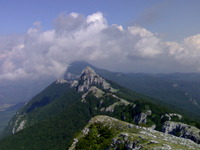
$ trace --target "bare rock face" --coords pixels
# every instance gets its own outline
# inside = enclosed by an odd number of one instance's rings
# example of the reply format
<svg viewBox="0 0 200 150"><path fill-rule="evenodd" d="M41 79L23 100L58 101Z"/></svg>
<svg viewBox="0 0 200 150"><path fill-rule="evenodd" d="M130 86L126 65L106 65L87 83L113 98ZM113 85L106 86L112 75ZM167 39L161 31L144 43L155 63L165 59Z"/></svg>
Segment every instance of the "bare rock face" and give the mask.
<svg viewBox="0 0 200 150"><path fill-rule="evenodd" d="M25 119L25 114L19 115L21 114L16 114L16 115L13 121L9 122L8 126L12 128L12 134L14 134L22 130L22 128L23 130L27 122L26 117Z"/></svg>
<svg viewBox="0 0 200 150"><path fill-rule="evenodd" d="M163 126L162 129L163 132L166 133L178 136L179 137L181 137L189 139L199 144L200 144L200 129L196 128L196 127L181 123L180 122L166 121Z"/></svg>
<svg viewBox="0 0 200 150"><path fill-rule="evenodd" d="M147 114L146 113L142 113L140 114L136 116L135 115L134 121L138 124L144 123L144 125L147 121Z"/></svg>
<svg viewBox="0 0 200 150"><path fill-rule="evenodd" d="M89 90L91 86L100 86L104 89L107 90L111 89L111 87L109 83L104 80L106 79L104 79L95 73L96 72L89 67L87 67L82 71L82 75L81 73L79 84L77 88L78 88L78 92L81 92Z"/></svg>
<svg viewBox="0 0 200 150"><path fill-rule="evenodd" d="M146 112L143 112L136 116L135 116L134 120L137 124L141 124L141 123L145 124L147 121L147 116L151 115L152 111L151 113L151 110L147 110Z"/></svg>
<svg viewBox="0 0 200 150"><path fill-rule="evenodd" d="M171 118L177 117L179 121L180 120L182 119L182 115L175 113L171 113L167 114L167 113L161 116L161 118L162 120L165 116L167 119L167 121L171 121L173 119Z"/></svg>

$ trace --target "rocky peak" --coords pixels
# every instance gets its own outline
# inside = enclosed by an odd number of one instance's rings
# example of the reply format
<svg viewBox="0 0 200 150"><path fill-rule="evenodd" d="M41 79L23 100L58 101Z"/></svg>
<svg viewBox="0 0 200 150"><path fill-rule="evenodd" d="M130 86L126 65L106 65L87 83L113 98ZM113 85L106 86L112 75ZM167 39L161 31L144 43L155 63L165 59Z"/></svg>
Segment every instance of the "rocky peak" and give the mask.
<svg viewBox="0 0 200 150"><path fill-rule="evenodd" d="M84 68L81 74L81 77L85 77L94 76L98 76L93 69L87 66L88 67Z"/></svg>
<svg viewBox="0 0 200 150"><path fill-rule="evenodd" d="M111 87L109 83L104 79L95 73L95 71L89 67L86 67L82 72L80 77L80 81L78 87L78 92L81 92L89 89L90 87L95 86L99 86L106 90L112 89L111 88Z"/></svg>

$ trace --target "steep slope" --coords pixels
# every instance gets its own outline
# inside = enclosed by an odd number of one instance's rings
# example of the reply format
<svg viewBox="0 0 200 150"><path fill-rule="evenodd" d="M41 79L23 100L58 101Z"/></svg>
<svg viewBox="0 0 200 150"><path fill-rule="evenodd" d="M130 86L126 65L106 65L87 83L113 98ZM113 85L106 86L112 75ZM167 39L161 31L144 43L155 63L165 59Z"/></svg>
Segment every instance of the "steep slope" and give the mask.
<svg viewBox="0 0 200 150"><path fill-rule="evenodd" d="M179 109L183 112L185 112L196 119L200 119L200 96L199 92L200 88L200 74L196 73L182 73L160 74L155 74L133 73L128 74L117 72L112 72L102 69L100 69L85 62L73 62L64 75L66 79L73 78L77 78L78 76L85 67L88 66L95 70L96 73L105 78L109 80L117 83L122 86L137 92L153 97L162 101Z"/></svg>
<svg viewBox="0 0 200 150"><path fill-rule="evenodd" d="M10 104L5 105L5 104L1 107L0 114L0 135L1 137L1 133L6 126L10 120L15 114L15 112L19 110L23 105L24 107L25 102L21 102L13 105L12 103L12 105Z"/></svg>
<svg viewBox="0 0 200 150"><path fill-rule="evenodd" d="M58 80L53 83L37 95L22 108L19 110L9 123L5 130L3 134L5 135L14 134L24 128L35 124L42 120L49 118L63 111L67 107L74 102L80 98L79 94L77 94L76 90L72 88L70 88L71 84L68 83L63 80Z"/></svg>
<svg viewBox="0 0 200 150"><path fill-rule="evenodd" d="M106 116L97 116L92 118L89 122L74 140L74 141L69 150L90 150L88 149L95 150L100 150L107 149L112 150L121 149L125 150L136 149L140 150L146 149L150 150L163 149L168 150L172 149L174 150L178 149L185 150L196 149L194 150L200 149L200 145L197 144L187 139L180 138L167 134L150 129L152 128L141 127Z"/></svg>
<svg viewBox="0 0 200 150"><path fill-rule="evenodd" d="M11 120L7 129L7 133L14 134L0 141L0 150L19 150L23 149L34 150L55 149L55 150L68 148L71 145L73 137L84 127L91 118L97 115L107 115L125 121L136 124L141 126L150 127L153 129L161 130L166 121L178 121L195 124L195 122L191 122L183 116L178 114L173 110L160 105L160 104L153 102L150 98L121 87L114 83L108 81L97 74L94 70L89 67L85 67L78 79L76 76L75 80L71 78L70 81L62 80L56 81L35 97L24 107L17 113L15 117Z"/></svg>

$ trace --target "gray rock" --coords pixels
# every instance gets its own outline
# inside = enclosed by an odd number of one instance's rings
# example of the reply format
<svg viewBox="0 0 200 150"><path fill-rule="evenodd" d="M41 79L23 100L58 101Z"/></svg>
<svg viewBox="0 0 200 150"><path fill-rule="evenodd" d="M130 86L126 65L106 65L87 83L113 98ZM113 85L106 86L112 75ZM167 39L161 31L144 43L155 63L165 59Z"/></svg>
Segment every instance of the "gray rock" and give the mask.
<svg viewBox="0 0 200 150"><path fill-rule="evenodd" d="M175 113L168 113L170 114L165 114L161 116L161 119L165 118L163 117L169 118L166 120L171 121L173 117L178 117L179 121L180 120L182 119L182 115Z"/></svg>
<svg viewBox="0 0 200 150"><path fill-rule="evenodd" d="M134 120L137 124L139 124L144 123L144 125L147 121L147 114L145 113L140 113L142 114L137 115Z"/></svg>
<svg viewBox="0 0 200 150"><path fill-rule="evenodd" d="M98 123L100 123L109 128L114 130L112 139L108 145L107 150L115 150L119 149L132 150L139 150L143 149L154 150L173 150L177 149L188 150L198 150L200 149L200 145L188 139L186 139L167 134L153 130L148 128L137 126L132 124L130 129L130 123L128 123L106 116L97 116L90 120L88 125L85 126L88 128L92 125ZM81 135L77 136L78 141L86 136L82 133ZM76 149L76 145L72 145L69 149L70 150L74 150Z"/></svg>
<svg viewBox="0 0 200 150"><path fill-rule="evenodd" d="M151 110L147 110L146 112L143 112L136 116L135 115L134 121L138 124L144 123L144 125L147 121L147 116L148 116L152 114Z"/></svg>
<svg viewBox="0 0 200 150"><path fill-rule="evenodd" d="M130 143L126 144L126 148L128 149L132 149L133 147L133 143L131 141Z"/></svg>
<svg viewBox="0 0 200 150"><path fill-rule="evenodd" d="M179 122L167 121L163 124L162 131L162 132L174 135L180 137L186 138L191 140L199 144L200 142L200 129L196 128L196 127L181 123Z"/></svg>
<svg viewBox="0 0 200 150"><path fill-rule="evenodd" d="M77 88L78 89L78 93L79 92L87 91L90 87L95 85L100 86L104 89L106 90L110 90L112 89L109 83L104 79L95 73L96 72L89 67L86 67L82 72L81 76L80 77L80 83Z"/></svg>
<svg viewBox="0 0 200 150"><path fill-rule="evenodd" d="M86 135L89 133L89 128L84 128L82 131L83 134Z"/></svg>

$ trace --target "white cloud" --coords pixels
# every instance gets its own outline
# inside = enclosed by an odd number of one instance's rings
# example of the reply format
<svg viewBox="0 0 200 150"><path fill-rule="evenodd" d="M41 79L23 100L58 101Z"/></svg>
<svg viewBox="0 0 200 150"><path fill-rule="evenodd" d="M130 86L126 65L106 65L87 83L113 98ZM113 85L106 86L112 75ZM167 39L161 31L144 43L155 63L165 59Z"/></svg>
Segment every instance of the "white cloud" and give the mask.
<svg viewBox="0 0 200 150"><path fill-rule="evenodd" d="M131 26L126 29L119 25L108 25L106 19L100 11L86 17L80 14L74 12L70 14L60 14L55 20L55 29L45 31L41 31L41 26L40 22L35 22L25 35L10 37L4 37L0 38L0 79L5 79L34 78L40 77L42 76L57 77L61 76L71 61L80 60L85 60L93 63L105 68L111 68L120 71L124 70L129 71L142 71L149 70L158 72L164 70L173 71L177 71L177 68L187 66L188 64L193 65L194 69L197 69L200 64L199 58L200 54L200 35L197 35L186 38L181 43L173 42L166 42L159 38L156 34L151 32L146 29L136 25Z"/></svg>
<svg viewBox="0 0 200 150"><path fill-rule="evenodd" d="M199 34L185 38L182 42L179 43L175 42L166 42L166 44L169 48L169 50L171 57L174 57L177 62L183 65L187 68L187 67L191 67L195 69L193 70L200 71L200 52L200 34Z"/></svg>

